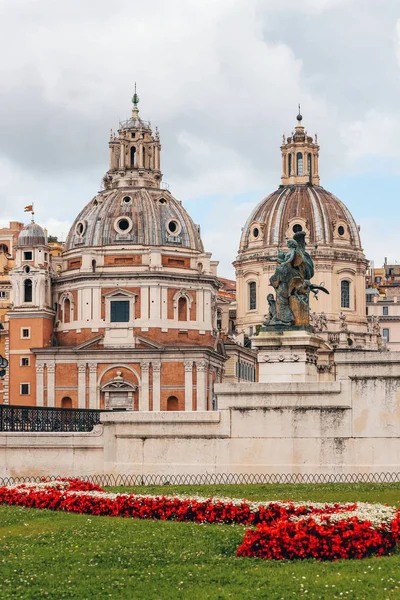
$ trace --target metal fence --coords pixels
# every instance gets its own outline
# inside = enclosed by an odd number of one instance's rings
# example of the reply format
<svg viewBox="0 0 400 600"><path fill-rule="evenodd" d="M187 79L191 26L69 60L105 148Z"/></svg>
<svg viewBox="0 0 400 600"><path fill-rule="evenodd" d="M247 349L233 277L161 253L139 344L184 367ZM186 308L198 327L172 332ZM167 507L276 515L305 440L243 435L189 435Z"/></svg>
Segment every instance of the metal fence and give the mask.
<svg viewBox="0 0 400 600"><path fill-rule="evenodd" d="M272 484L317 484L348 483L352 484L361 483L400 483L400 472L383 472L381 473L339 473L301 474L297 473L279 474L270 473L264 474L222 473L188 474L169 475L165 474L122 474L118 475L108 474L81 475L75 477L103 486L123 487L128 486L203 485ZM56 480L59 476L52 476L46 477L42 476L6 477L0 478L0 485L12 485L27 482L40 482L44 480Z"/></svg>
<svg viewBox="0 0 400 600"><path fill-rule="evenodd" d="M0 404L0 431L7 432L88 432L92 430L96 424L100 423L100 410L38 407L16 406Z"/></svg>

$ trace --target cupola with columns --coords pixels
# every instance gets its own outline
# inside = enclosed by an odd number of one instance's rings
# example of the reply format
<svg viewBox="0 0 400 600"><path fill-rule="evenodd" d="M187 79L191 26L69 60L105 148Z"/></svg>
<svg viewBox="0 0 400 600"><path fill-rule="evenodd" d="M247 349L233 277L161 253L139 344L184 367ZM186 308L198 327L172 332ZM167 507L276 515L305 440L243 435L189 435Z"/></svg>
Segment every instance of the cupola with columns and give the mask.
<svg viewBox="0 0 400 600"><path fill-rule="evenodd" d="M302 123L302 117L299 104L299 111L297 117L298 123L291 137L286 138L283 135L283 142L281 147L282 157L282 175L281 180L283 185L300 184L312 183L314 185L319 185L320 181L318 164L319 152L319 147L317 141L317 133L314 138L308 135Z"/></svg>
<svg viewBox="0 0 400 600"><path fill-rule="evenodd" d="M136 83L135 92L132 98L133 107L131 117L125 121L121 121L117 135L111 130L109 145L110 151L110 160L109 169L103 180L106 189L118 188L127 186L160 188L162 176L160 168L160 156L161 146L157 127L153 135L151 123L143 120L139 116L139 111L138 107L139 97L136 92Z"/></svg>

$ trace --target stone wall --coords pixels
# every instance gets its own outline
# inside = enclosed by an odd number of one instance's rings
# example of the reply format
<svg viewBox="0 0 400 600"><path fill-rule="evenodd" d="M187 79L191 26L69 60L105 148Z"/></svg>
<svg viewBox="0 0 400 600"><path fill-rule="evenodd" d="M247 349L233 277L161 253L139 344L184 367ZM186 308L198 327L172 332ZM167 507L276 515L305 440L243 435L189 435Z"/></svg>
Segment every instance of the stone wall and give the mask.
<svg viewBox="0 0 400 600"><path fill-rule="evenodd" d="M334 354L334 381L221 384L216 385L218 410L203 412L111 412L102 414L102 423L90 434L44 434L0 433L0 476L53 474L72 475L97 473L130 474L253 473L347 473L400 472L400 353L345 352Z"/></svg>

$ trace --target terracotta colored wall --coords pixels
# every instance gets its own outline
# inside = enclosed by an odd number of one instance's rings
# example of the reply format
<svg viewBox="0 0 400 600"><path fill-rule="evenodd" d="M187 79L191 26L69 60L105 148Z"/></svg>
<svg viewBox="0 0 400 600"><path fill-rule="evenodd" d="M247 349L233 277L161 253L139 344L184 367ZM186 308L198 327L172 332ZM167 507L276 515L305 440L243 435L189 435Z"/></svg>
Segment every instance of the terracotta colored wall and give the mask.
<svg viewBox="0 0 400 600"><path fill-rule="evenodd" d="M63 346L74 346L82 343L101 334L105 332L104 328L100 328L98 332L94 332L90 329L82 329L80 334L73 330L66 332L58 332L57 337L58 345Z"/></svg>
<svg viewBox="0 0 400 600"><path fill-rule="evenodd" d="M193 299L192 304L190 310L190 320L192 321L196 321L197 307L197 292L193 290L190 290L190 293Z"/></svg>
<svg viewBox="0 0 400 600"><path fill-rule="evenodd" d="M190 267L190 258L186 257L179 257L163 255L162 258L162 265L165 266L169 266L175 268L180 268L189 269Z"/></svg>
<svg viewBox="0 0 400 600"><path fill-rule="evenodd" d="M113 255L104 257L104 266L115 265L138 265L142 264L142 256L135 254L133 255Z"/></svg>
<svg viewBox="0 0 400 600"><path fill-rule="evenodd" d="M68 270L77 269L81 267L82 263L82 258L75 258L68 261Z"/></svg>
<svg viewBox="0 0 400 600"><path fill-rule="evenodd" d="M204 335L195 330L187 330L181 334L178 329L170 329L166 332L162 332L160 328L152 328L144 333L139 329L135 330L135 335L142 335L149 339L165 344L174 343L185 345L189 345L208 346L206 347L214 346L215 340L211 332L206 332ZM183 321L180 325L184 326Z"/></svg>
<svg viewBox="0 0 400 600"><path fill-rule="evenodd" d="M184 385L184 367L183 363L177 362L162 362L161 381L161 386L170 385Z"/></svg>
<svg viewBox="0 0 400 600"><path fill-rule="evenodd" d="M174 396L178 398L178 410L183 411L185 406L184 403L184 390L165 390L161 389L160 396L160 405L161 411L167 411L167 401L169 396Z"/></svg>

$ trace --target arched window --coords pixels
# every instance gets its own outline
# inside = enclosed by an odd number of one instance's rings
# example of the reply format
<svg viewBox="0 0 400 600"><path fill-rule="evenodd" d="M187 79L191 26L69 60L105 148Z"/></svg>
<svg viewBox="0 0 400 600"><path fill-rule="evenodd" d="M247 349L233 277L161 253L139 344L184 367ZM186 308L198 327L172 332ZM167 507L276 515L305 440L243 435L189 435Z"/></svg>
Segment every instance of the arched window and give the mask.
<svg viewBox="0 0 400 600"><path fill-rule="evenodd" d="M178 321L187 321L187 301L185 297L180 297L178 301Z"/></svg>
<svg viewBox="0 0 400 600"><path fill-rule="evenodd" d="M220 330L222 329L222 311L219 309L217 309L217 329Z"/></svg>
<svg viewBox="0 0 400 600"><path fill-rule="evenodd" d="M300 152L298 152L296 157L297 167L297 175L299 176L303 175L303 154Z"/></svg>
<svg viewBox="0 0 400 600"><path fill-rule="evenodd" d="M133 168L135 167L135 163L136 147L134 146L132 146L130 150L130 160L131 168Z"/></svg>
<svg viewBox="0 0 400 600"><path fill-rule="evenodd" d="M32 302L32 280L30 279L26 279L24 282L24 302Z"/></svg>
<svg viewBox="0 0 400 600"><path fill-rule="evenodd" d="M167 400L167 411L178 411L179 409L179 401L177 397L175 396L169 396Z"/></svg>
<svg viewBox="0 0 400 600"><path fill-rule="evenodd" d="M66 323L70 323L71 319L71 304L69 298L67 298L64 300L63 309L63 322Z"/></svg>
<svg viewBox="0 0 400 600"><path fill-rule="evenodd" d="M248 285L248 302L249 310L254 310L257 308L256 287L256 282L249 282Z"/></svg>
<svg viewBox="0 0 400 600"><path fill-rule="evenodd" d="M143 168L146 168L146 151L144 146L142 146L142 162Z"/></svg>
<svg viewBox="0 0 400 600"><path fill-rule="evenodd" d="M341 307L344 308L350 308L350 282L347 280L342 280L341 283Z"/></svg>
<svg viewBox="0 0 400 600"><path fill-rule="evenodd" d="M0 245L0 252L7 253L8 255L9 251L8 246L6 244L2 243Z"/></svg>
<svg viewBox="0 0 400 600"><path fill-rule="evenodd" d="M311 178L312 176L312 155L309 153L307 156L307 161L308 173Z"/></svg>
<svg viewBox="0 0 400 600"><path fill-rule="evenodd" d="M61 401L61 407L64 408L72 408L72 399L69 397L63 397Z"/></svg>
<svg viewBox="0 0 400 600"><path fill-rule="evenodd" d="M290 176L292 171L292 155L290 154L288 154L288 176Z"/></svg>
<svg viewBox="0 0 400 600"><path fill-rule="evenodd" d="M96 260L93 259L92 262L92 272L94 273L96 270Z"/></svg>

